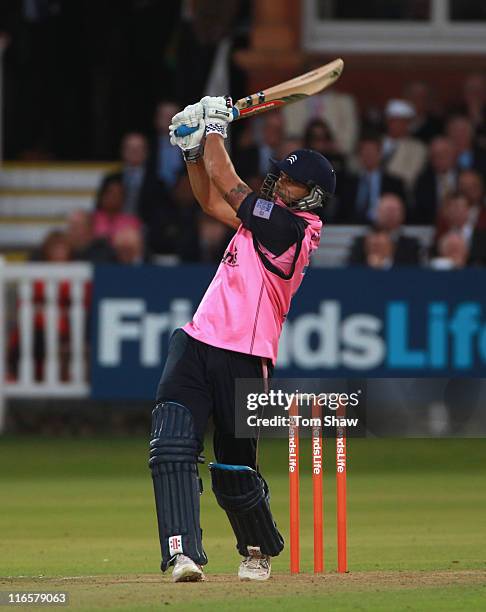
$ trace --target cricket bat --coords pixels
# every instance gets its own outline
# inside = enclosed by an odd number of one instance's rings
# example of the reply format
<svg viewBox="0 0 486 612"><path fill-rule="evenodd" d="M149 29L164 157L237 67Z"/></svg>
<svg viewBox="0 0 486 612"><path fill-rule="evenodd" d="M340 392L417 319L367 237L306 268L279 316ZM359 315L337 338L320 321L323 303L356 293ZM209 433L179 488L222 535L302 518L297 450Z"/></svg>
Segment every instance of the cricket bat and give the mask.
<svg viewBox="0 0 486 612"><path fill-rule="evenodd" d="M344 64L342 59L339 58L331 62L292 79L243 98L237 101L233 107L234 120L247 118L254 115L272 110L284 105L294 103L309 96L319 93L334 83L341 75ZM186 136L195 131L197 127L179 126L175 132L176 136Z"/></svg>

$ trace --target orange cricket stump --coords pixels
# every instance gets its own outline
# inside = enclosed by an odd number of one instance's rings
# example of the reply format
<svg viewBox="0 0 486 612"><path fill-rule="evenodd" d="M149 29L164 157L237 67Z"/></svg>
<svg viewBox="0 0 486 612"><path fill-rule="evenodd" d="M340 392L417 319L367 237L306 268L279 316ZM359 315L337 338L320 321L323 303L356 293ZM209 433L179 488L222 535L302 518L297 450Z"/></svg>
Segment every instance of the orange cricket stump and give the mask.
<svg viewBox="0 0 486 612"><path fill-rule="evenodd" d="M289 410L289 416L290 420L289 427L289 490L290 502L289 506L290 510L290 570L291 574L298 574L300 570L300 536L299 532L300 524L299 476L299 434L298 421L294 418L298 416L298 408L296 403L292 403Z"/></svg>
<svg viewBox="0 0 486 612"><path fill-rule="evenodd" d="M312 463L313 471L312 475L313 487L313 509L314 531L314 573L322 573L324 569L323 525L323 456L322 433L322 425L314 425L312 429ZM314 403L312 407L312 419L321 419L321 410L318 404Z"/></svg>
<svg viewBox="0 0 486 612"><path fill-rule="evenodd" d="M337 517L337 572L342 573L347 572L347 518L346 495L347 463L346 428L340 426L336 428L336 495ZM345 417L344 406L338 410L337 416L341 418Z"/></svg>
<svg viewBox="0 0 486 612"><path fill-rule="evenodd" d="M324 573L324 502L323 491L324 455L323 424L321 406L315 402L312 406L312 418L316 420L317 425L312 424L312 468L314 548L314 574ZM294 401L289 409L289 463L290 527L290 573L294 575L300 573L300 510L299 487L299 429L298 418L299 414L298 403ZM346 426L336 426L336 522L337 544L337 573L347 573L347 510L346 503L347 455ZM345 418L345 407L340 405L336 414L337 418Z"/></svg>

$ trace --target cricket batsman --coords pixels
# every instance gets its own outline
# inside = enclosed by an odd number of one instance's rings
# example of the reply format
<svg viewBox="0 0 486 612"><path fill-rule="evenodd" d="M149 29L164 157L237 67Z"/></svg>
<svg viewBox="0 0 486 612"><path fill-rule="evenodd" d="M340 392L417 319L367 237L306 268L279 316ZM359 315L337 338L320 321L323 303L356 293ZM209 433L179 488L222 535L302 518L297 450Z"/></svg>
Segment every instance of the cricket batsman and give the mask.
<svg viewBox="0 0 486 612"><path fill-rule="evenodd" d="M335 173L327 158L312 150L297 150L281 161L273 162L274 170L265 178L260 195L254 193L237 175L223 143L233 116L232 104L222 97L206 97L173 116L170 128L171 143L182 149L194 195L204 212L237 230L191 322L172 333L166 362L157 391L157 401L152 417L149 463L153 479L163 571L172 565L174 582L204 580L202 567L207 563L200 524L200 496L202 488L198 470L208 418L212 415L215 427L213 444L216 462L209 465L213 491L219 504L225 511L235 534L237 550L243 558L237 574L241 580L265 580L270 577L271 559L282 551L284 544L271 513L268 487L257 466L257 438L235 438L235 380L239 378L267 379L271 374L276 360L280 334L292 300L308 267L310 255L319 245L322 224L320 212L335 190ZM181 125L197 128L190 136L177 137L174 131Z"/></svg>

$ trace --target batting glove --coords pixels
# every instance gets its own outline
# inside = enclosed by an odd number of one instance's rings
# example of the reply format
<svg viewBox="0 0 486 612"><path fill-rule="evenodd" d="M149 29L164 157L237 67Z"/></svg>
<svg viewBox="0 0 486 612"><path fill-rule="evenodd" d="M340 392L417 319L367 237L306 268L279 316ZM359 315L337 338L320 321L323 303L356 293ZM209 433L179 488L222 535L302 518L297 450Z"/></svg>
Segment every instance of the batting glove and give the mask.
<svg viewBox="0 0 486 612"><path fill-rule="evenodd" d="M234 117L231 103L228 107L227 99L221 96L219 97L215 97L205 96L201 101L205 111L206 129L206 136L212 133L216 133L225 138L227 137L227 127Z"/></svg>
<svg viewBox="0 0 486 612"><path fill-rule="evenodd" d="M173 116L169 128L170 141L172 145L177 145L183 151L183 155L186 162L194 162L201 157L203 149L203 141L205 133L204 108L201 102L195 104L186 106L184 110ZM191 134L184 136L178 136L174 133L179 126L185 126L196 129Z"/></svg>

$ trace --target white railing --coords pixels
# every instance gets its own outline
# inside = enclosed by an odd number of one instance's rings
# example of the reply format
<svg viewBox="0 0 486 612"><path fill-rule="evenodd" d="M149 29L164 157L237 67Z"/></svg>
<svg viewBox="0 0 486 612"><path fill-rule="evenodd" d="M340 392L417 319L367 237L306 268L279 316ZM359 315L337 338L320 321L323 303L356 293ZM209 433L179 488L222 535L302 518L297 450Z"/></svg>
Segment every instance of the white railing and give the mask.
<svg viewBox="0 0 486 612"><path fill-rule="evenodd" d="M86 366L86 337L87 315L85 299L87 286L92 278L92 267L88 264L6 264L0 257L0 433L5 427L5 402L8 397L27 398L85 397L89 394ZM18 330L18 344L15 377L7 368L10 339L13 329ZM44 349L42 357L42 376L36 367L35 344L39 330L36 326L37 316L42 316L42 333ZM63 350L60 332L61 316L68 328L67 345ZM59 296L62 286L68 291L68 303L61 303ZM42 300L35 295L35 289L42 285Z"/></svg>

